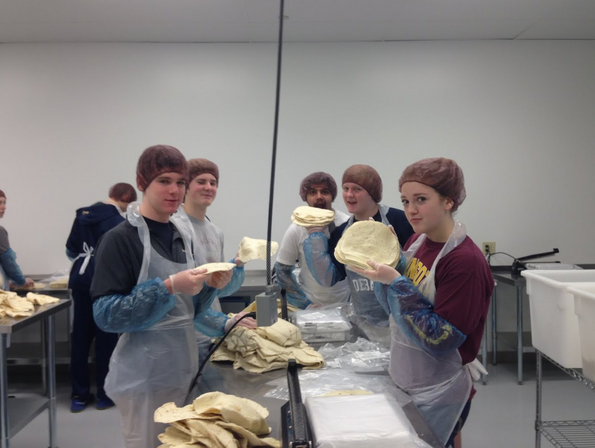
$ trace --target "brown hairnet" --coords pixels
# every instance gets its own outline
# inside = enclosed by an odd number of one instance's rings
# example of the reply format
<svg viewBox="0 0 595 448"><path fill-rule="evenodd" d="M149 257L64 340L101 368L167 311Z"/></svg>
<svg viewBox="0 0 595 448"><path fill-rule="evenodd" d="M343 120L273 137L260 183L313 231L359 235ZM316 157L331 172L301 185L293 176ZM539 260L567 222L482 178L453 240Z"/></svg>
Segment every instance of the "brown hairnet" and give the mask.
<svg viewBox="0 0 595 448"><path fill-rule="evenodd" d="M330 174L323 172L316 172L307 176L301 181L299 194L302 200L305 201L307 200L307 195L312 185L319 184L326 184L330 192L332 197L332 201L334 201L336 197L337 193L337 187L336 183L334 179Z"/></svg>
<svg viewBox="0 0 595 448"><path fill-rule="evenodd" d="M133 186L127 183L117 183L110 188L109 193L109 198L126 203L130 203L137 200L137 195L136 191Z"/></svg>
<svg viewBox="0 0 595 448"><path fill-rule="evenodd" d="M177 148L167 145L157 145L146 148L139 159L137 166L137 183L139 190L144 191L156 177L163 173L170 172L176 172L181 174L188 178L188 170L187 163L184 156Z"/></svg>
<svg viewBox="0 0 595 448"><path fill-rule="evenodd" d="M382 198L382 193L383 187L381 178L377 171L373 168L371 166L359 164L360 165L354 165L346 169L343 175L342 184L349 182L359 185L367 191L376 203L380 202Z"/></svg>
<svg viewBox="0 0 595 448"><path fill-rule="evenodd" d="M213 162L203 158L196 158L188 161L189 177L189 181L191 181L200 174L209 173L213 175L219 184L219 170L217 165Z"/></svg>
<svg viewBox="0 0 595 448"><path fill-rule="evenodd" d="M452 211L456 211L466 198L466 192L464 184L464 176L462 170L457 163L453 160L445 158L431 158L421 160L407 167L399 180L399 191L405 182L417 182L432 187L440 194L451 199L454 203Z"/></svg>

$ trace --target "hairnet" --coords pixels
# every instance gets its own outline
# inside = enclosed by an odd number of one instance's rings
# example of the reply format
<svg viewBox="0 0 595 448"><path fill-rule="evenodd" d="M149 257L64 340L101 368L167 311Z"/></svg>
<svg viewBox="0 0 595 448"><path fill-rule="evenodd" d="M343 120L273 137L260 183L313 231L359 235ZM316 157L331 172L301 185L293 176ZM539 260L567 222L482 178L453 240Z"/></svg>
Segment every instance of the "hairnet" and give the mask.
<svg viewBox="0 0 595 448"><path fill-rule="evenodd" d="M189 181L191 181L196 177L201 174L205 173L209 173L213 175L219 184L219 170L217 165L213 162L203 158L196 158L188 161L189 177Z"/></svg>
<svg viewBox="0 0 595 448"><path fill-rule="evenodd" d="M109 198L126 203L133 202L137 200L137 195L136 191L133 186L127 183L117 183L110 188L109 193Z"/></svg>
<svg viewBox="0 0 595 448"><path fill-rule="evenodd" d="M332 197L332 201L334 201L336 197L337 193L337 187L336 183L334 179L330 174L323 172L316 172L307 176L301 181L299 193L302 200L306 201L308 193L312 185L321 184L326 184L330 192Z"/></svg>
<svg viewBox="0 0 595 448"><path fill-rule="evenodd" d="M371 166L359 164L360 165L352 165L351 167L347 168L343 175L342 184L349 182L359 185L367 191L376 203L380 202L382 198L382 193L383 187L381 178L377 171L373 168Z"/></svg>
<svg viewBox="0 0 595 448"><path fill-rule="evenodd" d="M139 159L137 166L137 183L140 191L144 191L156 177L163 173L170 172L176 172L185 176L187 181L188 173L187 163L184 156L177 148L167 145L156 145L150 147L145 150Z"/></svg>
<svg viewBox="0 0 595 448"><path fill-rule="evenodd" d="M6 198L6 197L5 193L1 190L0 191L0 197L2 197Z"/></svg>
<svg viewBox="0 0 595 448"><path fill-rule="evenodd" d="M399 181L399 191L405 182L417 182L432 187L440 194L453 200L452 212L456 211L466 198L466 192L464 184L464 176L462 170L457 163L453 160L445 158L431 158L421 160L407 167L404 171Z"/></svg>

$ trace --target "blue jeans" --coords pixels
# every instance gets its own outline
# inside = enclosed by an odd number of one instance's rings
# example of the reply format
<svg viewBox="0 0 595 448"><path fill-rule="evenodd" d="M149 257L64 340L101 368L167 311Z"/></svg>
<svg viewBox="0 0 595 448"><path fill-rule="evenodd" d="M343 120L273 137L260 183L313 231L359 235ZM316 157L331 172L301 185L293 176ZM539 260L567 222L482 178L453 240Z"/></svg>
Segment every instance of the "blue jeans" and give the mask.
<svg viewBox="0 0 595 448"><path fill-rule="evenodd" d="M466 404L462 411L461 415L455 426L451 435L445 445L445 448L452 448L454 445L454 440L457 435L463 427L468 417L470 411L471 401L470 399Z"/></svg>

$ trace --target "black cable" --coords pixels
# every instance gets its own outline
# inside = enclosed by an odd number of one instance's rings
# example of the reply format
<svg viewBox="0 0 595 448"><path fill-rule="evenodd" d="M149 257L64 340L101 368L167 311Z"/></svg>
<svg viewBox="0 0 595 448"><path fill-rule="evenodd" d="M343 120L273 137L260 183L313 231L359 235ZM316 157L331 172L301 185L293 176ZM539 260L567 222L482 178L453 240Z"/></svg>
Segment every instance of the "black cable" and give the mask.
<svg viewBox="0 0 595 448"><path fill-rule="evenodd" d="M272 286L271 273L271 255L270 257L271 247L272 219L273 205L275 174L277 144L280 97L281 75L282 50L283 36L284 6L284 0L280 0L279 34L278 49L277 78L275 112L272 159L271 174L269 204L268 217L266 263L267 277L267 286Z"/></svg>
<svg viewBox="0 0 595 448"><path fill-rule="evenodd" d="M220 346L226 338L231 332L239 323L242 320L249 317L256 318L256 312L250 312L252 313L247 313L239 318L230 328L220 339L214 347L210 349L208 354L199 366L197 373L193 379L191 383L186 397L184 402L187 403L188 398L190 394L208 361L212 355Z"/></svg>
<svg viewBox="0 0 595 448"><path fill-rule="evenodd" d="M517 258L505 252L496 252L488 254L487 261L488 261L488 265L491 266L491 265L490 261L492 256L495 255L501 254L506 255L510 257L514 260L518 259Z"/></svg>

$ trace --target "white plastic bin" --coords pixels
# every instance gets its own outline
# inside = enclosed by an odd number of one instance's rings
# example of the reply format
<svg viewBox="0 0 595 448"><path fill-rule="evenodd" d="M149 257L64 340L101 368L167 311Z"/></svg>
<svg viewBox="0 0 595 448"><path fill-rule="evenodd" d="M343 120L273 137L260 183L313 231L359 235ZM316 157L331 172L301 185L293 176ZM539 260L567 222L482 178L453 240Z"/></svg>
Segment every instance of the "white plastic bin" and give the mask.
<svg viewBox="0 0 595 448"><path fill-rule="evenodd" d="M575 313L578 317L581 346L583 371L584 376L595 382L595 287L595 283L588 283L569 287L568 291L574 295Z"/></svg>
<svg viewBox="0 0 595 448"><path fill-rule="evenodd" d="M595 282L595 270L525 270L520 273L526 278L526 290L530 300L531 327L533 346L566 368L582 368L582 361L578 319L574 311L574 296L567 289L571 286Z"/></svg>

